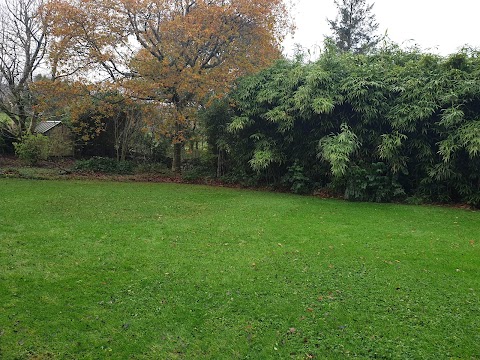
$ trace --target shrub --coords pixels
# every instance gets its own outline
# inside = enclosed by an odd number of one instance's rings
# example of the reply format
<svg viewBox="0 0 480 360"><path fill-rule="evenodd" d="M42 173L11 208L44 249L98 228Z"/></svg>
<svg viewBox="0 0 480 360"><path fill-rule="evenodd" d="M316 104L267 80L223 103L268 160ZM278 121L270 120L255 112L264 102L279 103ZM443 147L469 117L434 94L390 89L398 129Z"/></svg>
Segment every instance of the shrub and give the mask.
<svg viewBox="0 0 480 360"><path fill-rule="evenodd" d="M200 180L206 179L212 177L210 172L206 171L202 168L196 168L182 172L182 179L188 182L194 182Z"/></svg>
<svg viewBox="0 0 480 360"><path fill-rule="evenodd" d="M110 158L97 157L93 157L85 160L78 160L75 164L75 170L85 171L89 171L105 173L112 174L132 174L134 169L132 162L128 161L118 161L114 159Z"/></svg>
<svg viewBox="0 0 480 360"><path fill-rule="evenodd" d="M31 165L36 164L40 160L46 160L50 153L50 143L49 138L43 135L39 134L36 135L31 134L21 137L19 142L14 143L15 152L19 158L25 161Z"/></svg>
<svg viewBox="0 0 480 360"><path fill-rule="evenodd" d="M241 169L234 169L228 173L220 178L221 181L227 184L231 184L240 185L246 187L255 187L259 185L260 181L260 174L256 172L252 173L248 173Z"/></svg>
<svg viewBox="0 0 480 360"><path fill-rule="evenodd" d="M354 166L350 168L346 175L345 194L345 199L352 201L362 201L383 202L387 202L399 199L404 197L405 193L402 187L389 172L385 164L381 162L377 162L364 167Z"/></svg>
<svg viewBox="0 0 480 360"><path fill-rule="evenodd" d="M139 174L152 174L169 176L173 176L173 172L171 170L166 164L162 163L141 163L137 165L136 165L134 169L134 173Z"/></svg>
<svg viewBox="0 0 480 360"><path fill-rule="evenodd" d="M215 176L214 158L210 155L205 155L201 157L185 160L182 165L182 178L187 181L197 181L203 179L210 178L214 178Z"/></svg>
<svg viewBox="0 0 480 360"><path fill-rule="evenodd" d="M304 173L304 167L298 163L297 159L292 166L288 167L287 173L282 177L282 184L288 186L293 193L298 194L306 194L311 192L313 187L312 181Z"/></svg>

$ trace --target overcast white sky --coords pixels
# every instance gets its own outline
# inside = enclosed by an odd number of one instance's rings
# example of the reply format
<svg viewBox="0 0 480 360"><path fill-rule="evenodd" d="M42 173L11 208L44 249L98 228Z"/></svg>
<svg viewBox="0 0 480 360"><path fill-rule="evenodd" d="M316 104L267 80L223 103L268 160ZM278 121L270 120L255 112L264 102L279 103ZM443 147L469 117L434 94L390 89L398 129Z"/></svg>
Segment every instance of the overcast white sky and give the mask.
<svg viewBox="0 0 480 360"><path fill-rule="evenodd" d="M443 55L451 54L466 44L475 47L480 47L480 0L375 0L371 0L366 3L374 3L373 11L379 24L379 33L383 34L387 31L390 39L399 44L411 45L418 44L422 49ZM285 52L291 55L294 44L298 43L313 52L321 46L325 35L329 35L330 31L326 18L332 19L336 17L337 10L332 0L292 0L296 4L294 11L297 28L295 35L286 39L284 43Z"/></svg>

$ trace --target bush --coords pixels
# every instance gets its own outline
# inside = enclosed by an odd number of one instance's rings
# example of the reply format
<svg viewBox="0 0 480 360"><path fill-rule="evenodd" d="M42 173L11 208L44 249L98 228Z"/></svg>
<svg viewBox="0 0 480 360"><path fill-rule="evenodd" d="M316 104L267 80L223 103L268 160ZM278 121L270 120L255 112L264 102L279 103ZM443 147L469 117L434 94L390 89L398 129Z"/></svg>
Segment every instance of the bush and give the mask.
<svg viewBox="0 0 480 360"><path fill-rule="evenodd" d="M198 158L189 159L185 160L182 164L182 178L187 181L197 181L202 179L211 178L215 177L214 157L209 154Z"/></svg>
<svg viewBox="0 0 480 360"><path fill-rule="evenodd" d="M364 167L354 166L347 172L344 197L348 200L353 201L387 202L399 199L405 197L405 193L402 187L389 172L385 164L381 162L377 162Z"/></svg>
<svg viewBox="0 0 480 360"><path fill-rule="evenodd" d="M166 164L156 162L158 163L141 163L135 166L134 171L135 174L151 174L169 176L173 176L173 173L170 168Z"/></svg>
<svg viewBox="0 0 480 360"><path fill-rule="evenodd" d="M112 174L132 174L134 166L131 161L118 161L114 159L110 158L95 157L85 160L78 160L75 164L74 170L85 171L89 171L105 173Z"/></svg>
<svg viewBox="0 0 480 360"><path fill-rule="evenodd" d="M46 160L50 153L50 143L49 138L43 135L39 134L36 135L31 134L21 137L20 142L14 143L15 151L16 155L21 159L32 165L36 164L40 160Z"/></svg>
<svg viewBox="0 0 480 360"><path fill-rule="evenodd" d="M260 175L257 173L248 173L241 169L234 170L221 177L220 180L225 183L228 184L240 185L246 187L255 187L259 185L260 181Z"/></svg>
<svg viewBox="0 0 480 360"><path fill-rule="evenodd" d="M297 159L292 166L288 167L288 171L282 178L282 184L288 186L293 193L298 194L304 194L311 193L313 188L313 184L309 177L304 174L304 167L298 163Z"/></svg>

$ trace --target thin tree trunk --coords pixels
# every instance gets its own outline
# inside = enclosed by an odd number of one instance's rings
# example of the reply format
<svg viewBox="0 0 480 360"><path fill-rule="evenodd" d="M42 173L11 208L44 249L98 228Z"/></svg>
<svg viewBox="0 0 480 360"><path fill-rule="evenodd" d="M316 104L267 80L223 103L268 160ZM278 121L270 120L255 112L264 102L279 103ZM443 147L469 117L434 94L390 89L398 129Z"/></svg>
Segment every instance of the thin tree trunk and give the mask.
<svg viewBox="0 0 480 360"><path fill-rule="evenodd" d="M219 149L217 159L217 178L219 178L225 175L225 154L223 150Z"/></svg>
<svg viewBox="0 0 480 360"><path fill-rule="evenodd" d="M181 157L183 144L179 142L177 142L173 144L173 154L172 171L177 174L181 174Z"/></svg>

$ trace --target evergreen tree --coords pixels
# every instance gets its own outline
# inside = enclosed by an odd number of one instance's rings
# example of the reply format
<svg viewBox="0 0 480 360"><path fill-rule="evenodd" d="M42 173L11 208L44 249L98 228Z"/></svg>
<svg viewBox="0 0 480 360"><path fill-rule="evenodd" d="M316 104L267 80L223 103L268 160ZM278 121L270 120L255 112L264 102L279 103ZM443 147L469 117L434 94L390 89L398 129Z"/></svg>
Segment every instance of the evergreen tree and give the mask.
<svg viewBox="0 0 480 360"><path fill-rule="evenodd" d="M373 4L367 4L366 0L334 0L338 10L337 18L334 20L327 19L333 34L329 39L341 50L346 52L361 53L367 53L376 46L380 39L375 33L379 25L376 21L375 16L372 12Z"/></svg>

